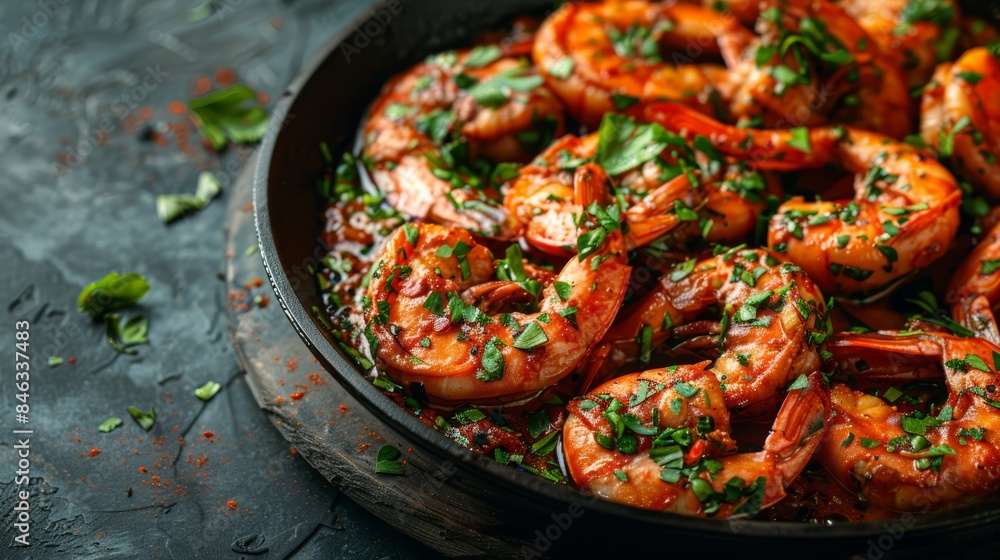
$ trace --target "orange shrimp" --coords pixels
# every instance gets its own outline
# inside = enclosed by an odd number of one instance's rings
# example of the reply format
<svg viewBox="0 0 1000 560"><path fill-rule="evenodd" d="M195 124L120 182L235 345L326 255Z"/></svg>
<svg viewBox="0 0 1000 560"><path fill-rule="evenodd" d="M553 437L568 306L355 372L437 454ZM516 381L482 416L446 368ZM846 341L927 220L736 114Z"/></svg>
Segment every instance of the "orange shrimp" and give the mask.
<svg viewBox="0 0 1000 560"><path fill-rule="evenodd" d="M907 0L840 0L839 5L864 28L872 39L876 41L895 67L902 68L909 88L924 86L929 81L939 59L948 59L961 32L957 26L960 21L960 11L955 0L937 0L930 2Z"/></svg>
<svg viewBox="0 0 1000 560"><path fill-rule="evenodd" d="M720 55L716 36L737 23L733 18L699 7L630 0L593 3L566 3L543 22L535 41L533 57L552 89L564 103L572 116L586 125L596 127L604 115L643 101L670 99L687 104L701 111L716 115L719 102L713 80L725 76L713 65L688 63L702 55Z"/></svg>
<svg viewBox="0 0 1000 560"><path fill-rule="evenodd" d="M995 370L1000 348L980 338L962 338L943 333L882 331L876 334L843 333L831 340L827 347L835 359L860 376L868 375L867 362L889 362L892 377L925 376L923 372L932 367L941 376L941 365L949 394L947 401L935 414L917 412L903 413L882 399L838 384L831 389L832 418L827 435L817 453L818 460L847 488L856 490L874 505L898 511L929 511L1000 491L1000 403L994 393L1000 381ZM864 360L865 368L850 367L859 359Z"/></svg>
<svg viewBox="0 0 1000 560"><path fill-rule="evenodd" d="M748 37L748 32L737 29L720 38L734 82L739 84L732 101L731 109L734 117L745 119L762 119L765 126L775 128L841 123L876 130L900 139L910 132L912 117L909 91L898 68L888 60L862 27L839 7L829 2L816 0L769 0L763 4L756 37Z"/></svg>
<svg viewBox="0 0 1000 560"><path fill-rule="evenodd" d="M762 249L733 249L722 254L699 261L692 258L662 277L657 288L622 311L602 342L603 350L597 352L586 369L588 376L602 377L618 371L625 363L648 360L652 351L670 336L685 339L675 348L689 350L715 360L712 369L722 382L726 407L750 415L772 410L777 403L777 392L796 376L818 369L821 364L817 348L825 337L826 308L821 293L799 267L780 260L774 254ZM720 308L721 319L705 317L706 312Z"/></svg>
<svg viewBox="0 0 1000 560"><path fill-rule="evenodd" d="M611 197L618 200L628 228L625 237L627 250L641 247L668 234L678 243L702 233L707 241L718 243L739 243L755 230L758 216L768 208L768 200L777 200L781 190L775 178L717 160L699 166L699 158L705 163L706 155L686 145L682 138L668 133L656 124L638 124L622 115L607 115L599 131L583 137L564 136L539 155L530 165L523 167L509 184L504 203L510 213L524 224L527 242L547 253L564 257L573 254L575 242L575 217L590 203ZM632 156L621 157L626 151Z"/></svg>
<svg viewBox="0 0 1000 560"><path fill-rule="evenodd" d="M410 217L429 222L463 227L493 237L513 240L519 233L519 224L509 216L500 204L499 184L503 180L488 171L491 166L479 163L480 157L497 162L526 161L563 130L563 108L535 70L520 59L504 56L497 46L482 46L474 49L447 52L429 58L390 80L369 110L364 129L363 159L374 183L393 207ZM533 134L539 139L527 146L525 138Z"/></svg>
<svg viewBox="0 0 1000 560"><path fill-rule="evenodd" d="M930 265L947 251L958 230L961 192L954 177L927 152L872 132L846 127L833 126L787 130L750 130L727 126L677 104L661 104L648 107L647 117L687 137L706 135L723 154L750 159L750 164L758 169L795 170L835 165L855 174L853 200L808 202L798 196L781 205L771 221L768 240L771 247L781 251L809 274L825 293L856 297L872 297L915 270Z"/></svg>
<svg viewBox="0 0 1000 560"><path fill-rule="evenodd" d="M956 62L941 64L934 75L934 79L925 89L923 94L921 131L924 141L937 149L942 158L948 160L957 172L984 190L986 195L995 200L1000 200L1000 163L996 160L1000 150L1000 61L997 51L982 47L965 52Z"/></svg>
<svg viewBox="0 0 1000 560"><path fill-rule="evenodd" d="M570 413L563 427L563 449L569 473L576 485L605 499L637 507L701 517L747 517L783 499L786 487L800 474L824 435L824 420L830 403L820 374L803 375L789 391L761 451L754 453L737 453L729 417L718 381L705 364L676 366L622 376L572 401L567 408Z"/></svg>
<svg viewBox="0 0 1000 560"><path fill-rule="evenodd" d="M952 319L971 330L975 335L996 345L1000 345L1000 335L993 309L996 304L1000 302L1000 223L997 223L966 258L955 272L947 292L946 303L951 305Z"/></svg>
<svg viewBox="0 0 1000 560"><path fill-rule="evenodd" d="M510 403L528 398L571 373L609 327L621 304L631 269L627 264L620 227L590 219L582 224L580 232L591 244L544 285L535 281L536 311L503 313L496 304L512 297L511 292L532 291L522 271L520 253L509 253L506 262L494 261L488 248L476 241L466 229L425 224L407 224L393 232L372 272L363 303L367 325L365 334L379 367L398 383L435 404L454 405L472 402L486 404ZM498 291L507 293L500 297L484 297Z"/></svg>

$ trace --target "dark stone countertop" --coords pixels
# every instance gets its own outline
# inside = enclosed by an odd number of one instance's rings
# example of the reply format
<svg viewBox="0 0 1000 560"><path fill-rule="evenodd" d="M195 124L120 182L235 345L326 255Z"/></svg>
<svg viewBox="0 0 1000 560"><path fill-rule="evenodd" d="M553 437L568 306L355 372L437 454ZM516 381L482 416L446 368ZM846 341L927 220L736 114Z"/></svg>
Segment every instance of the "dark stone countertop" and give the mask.
<svg viewBox="0 0 1000 560"><path fill-rule="evenodd" d="M228 66L239 79L274 98L341 23L367 7L367 2L334 1L218 0L219 11L205 21L190 23L186 13L197 1L7 2L0 4L0 299L0 340L6 341L0 438L3 472L0 476L0 558L431 558L425 547L393 530L342 495L290 449L251 397L226 335L227 294L223 280L225 200L216 200L200 213L167 227L157 219L153 200L158 193L193 192L199 170L210 169L232 182L255 147L226 150L221 156L204 149L194 133L183 151L171 125L187 118L168 111L170 102L190 100L197 79ZM137 356L118 355L104 339L104 327L77 313L75 301L81 287L113 270L140 272L153 287L138 307L123 311L124 316L146 315L150 321L149 344L137 346ZM15 428L31 428L31 548L13 548L15 435ZM13 363L14 323L31 321L30 423L15 425ZM146 434L127 414L128 405L157 410L157 424ZM192 393L209 379L225 384L221 392L205 404ZM109 415L123 418L124 425L108 435L96 428ZM75 363L48 367L48 356L75 357ZM170 140L164 147L156 143L157 131Z"/></svg>

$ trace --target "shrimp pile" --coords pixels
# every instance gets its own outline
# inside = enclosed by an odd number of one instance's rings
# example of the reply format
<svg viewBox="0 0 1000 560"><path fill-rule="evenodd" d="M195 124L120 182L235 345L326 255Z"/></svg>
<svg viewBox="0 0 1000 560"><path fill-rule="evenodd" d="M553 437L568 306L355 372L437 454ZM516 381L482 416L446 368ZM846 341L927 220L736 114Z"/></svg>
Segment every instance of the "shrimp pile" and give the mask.
<svg viewBox="0 0 1000 560"><path fill-rule="evenodd" d="M470 47L435 54L390 78L364 115L357 154L322 145L325 255L315 270L326 308L314 307L318 323L389 398L458 444L517 469L633 507L696 517L789 520L860 521L976 503L1000 493L1000 332L1000 206L1000 79L1000 33L986 21L965 15L954 0L765 0L757 2L607 0L564 3L545 18L520 17L507 29L486 34Z"/></svg>

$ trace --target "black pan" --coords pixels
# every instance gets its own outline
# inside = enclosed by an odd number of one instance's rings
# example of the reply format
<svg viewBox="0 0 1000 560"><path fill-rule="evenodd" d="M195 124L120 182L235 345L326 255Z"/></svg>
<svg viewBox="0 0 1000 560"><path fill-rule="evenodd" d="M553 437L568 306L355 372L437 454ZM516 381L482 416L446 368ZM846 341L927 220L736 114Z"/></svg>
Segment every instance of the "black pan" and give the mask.
<svg viewBox="0 0 1000 560"><path fill-rule="evenodd" d="M585 513L572 519L573 529L552 542L547 554L584 550L589 558L604 550L617 556L644 547L667 555L686 549L714 555L725 552L745 557L807 551L812 555L844 557L854 554L878 558L887 554L913 556L940 547L942 552L963 552L971 544L997 539L1000 501L905 518L907 522L871 522L825 526L812 524L704 520L646 511L591 498L572 488L556 485L467 451L423 423L384 396L340 350L310 310L323 307L319 290L308 268L324 255L319 243L321 202L314 185L324 166L318 147L321 140L341 149L350 145L364 110L388 77L431 53L466 44L476 34L521 13L552 9L552 0L510 0L483 2L464 0L395 0L377 2L352 22L346 22L324 50L279 97L269 129L261 147L255 175L255 216L262 258L278 300L290 322L325 368L368 409L429 452L458 466L459 473L451 483L461 484L464 491L504 497L495 501L503 519L523 523L526 540L536 541L535 529L544 530L566 512Z"/></svg>

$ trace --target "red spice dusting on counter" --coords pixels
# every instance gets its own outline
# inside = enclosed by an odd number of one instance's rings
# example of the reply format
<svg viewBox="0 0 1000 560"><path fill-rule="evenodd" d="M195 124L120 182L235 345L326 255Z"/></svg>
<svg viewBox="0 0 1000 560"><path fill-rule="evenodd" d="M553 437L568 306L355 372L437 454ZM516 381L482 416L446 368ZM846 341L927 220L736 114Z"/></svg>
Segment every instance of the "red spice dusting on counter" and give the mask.
<svg viewBox="0 0 1000 560"><path fill-rule="evenodd" d="M196 96L203 96L207 94L211 91L212 86L211 82L208 77L202 76L196 80L192 89L192 93Z"/></svg>
<svg viewBox="0 0 1000 560"><path fill-rule="evenodd" d="M215 80L219 86L226 87L236 82L236 75L235 71L227 67L221 67L215 70Z"/></svg>

